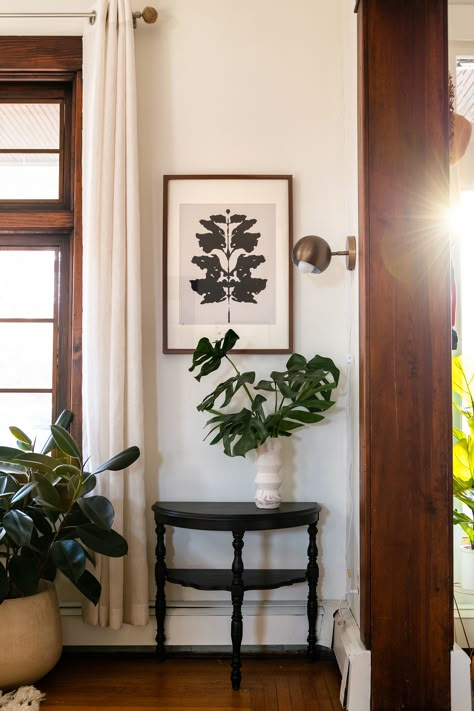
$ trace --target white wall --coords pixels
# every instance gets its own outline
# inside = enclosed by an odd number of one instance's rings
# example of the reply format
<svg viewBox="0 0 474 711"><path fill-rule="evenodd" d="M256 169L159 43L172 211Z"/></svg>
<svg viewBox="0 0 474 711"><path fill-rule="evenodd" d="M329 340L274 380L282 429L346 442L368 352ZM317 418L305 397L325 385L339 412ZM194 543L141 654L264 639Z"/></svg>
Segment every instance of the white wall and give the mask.
<svg viewBox="0 0 474 711"><path fill-rule="evenodd" d="M347 406L348 413L347 430L347 545L346 550L347 572L346 592L348 603L356 621L360 625L360 523L359 510L360 506L359 485L359 334L358 330L359 318L359 290L358 273L356 269L348 293L348 305L349 351L351 355L351 363L348 367ZM344 45L346 49L343 55L344 67L344 91L346 111L346 140L345 145L346 187L348 198L348 229L357 230L358 220L358 195L357 191L358 173L357 138L357 63L353 60L357 55L357 37L355 16L344 12Z"/></svg>
<svg viewBox="0 0 474 711"><path fill-rule="evenodd" d="M161 305L162 175L192 173L292 174L294 178L294 238L314 232L325 237L334 249L344 249L346 234L357 234L356 191L355 16L348 0L295 0L290 5L282 0L170 0L159 0L159 21L154 27L139 23L136 35L143 249L143 304L147 481L149 506L156 500L252 500L254 474L252 460L228 459L220 449L202 441L205 417L194 408L210 388L209 383L198 384L188 371L190 356L161 354ZM295 350L309 356L318 353L331 356L343 371L336 404L324 422L300 432L284 442L284 499L317 501L323 506L318 544L320 553L320 597L338 599L346 597L347 538L348 474L353 453L347 449L352 416L347 410L348 376L347 355L358 350L354 325L357 315L355 276L345 270L344 260L335 258L329 270L319 278L295 273L294 300ZM245 565L305 566L306 532L298 529L265 536L247 534L244 552ZM168 549L177 564L230 565L230 539L224 536L176 530ZM63 21L0 20L1 34L64 33ZM239 357L239 362L262 377L285 363L285 356L256 356ZM227 599L225 595L176 588L169 596L178 600ZM303 601L307 594L303 585L268 593L270 599ZM39 10L35 1L3 0L1 11ZM65 11L64 1L42 0L41 11ZM66 10L89 11L91 6L88 0L75 0ZM153 563L153 524L149 517L150 571ZM190 625L188 644L201 644ZM68 22L70 33L81 33L81 24Z"/></svg>
<svg viewBox="0 0 474 711"><path fill-rule="evenodd" d="M472 591L464 591L460 584L462 530L457 525L454 529L454 547L455 619L455 639L461 647L465 648L471 646L474 633L474 599ZM448 18L449 62L450 70L454 80L456 76L456 56L462 55L469 56L474 56L474 3L469 5L465 4L461 6L456 4L450 6ZM463 335L468 336L472 331L472 314L462 308L469 302L463 303L470 285L461 283L462 271L459 261L459 245L455 240L453 244L458 291L457 322L461 348ZM452 180L455 188L458 184L459 176L470 171L469 160L472 165L471 140L470 148L462 160L452 170ZM465 351L464 356L468 357L473 355Z"/></svg>

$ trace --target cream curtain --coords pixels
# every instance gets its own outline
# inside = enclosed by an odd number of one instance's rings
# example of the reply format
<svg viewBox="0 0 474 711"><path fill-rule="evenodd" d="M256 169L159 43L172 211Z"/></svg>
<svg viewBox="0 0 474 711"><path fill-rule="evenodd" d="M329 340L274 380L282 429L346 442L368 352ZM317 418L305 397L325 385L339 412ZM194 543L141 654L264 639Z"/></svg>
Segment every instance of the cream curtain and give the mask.
<svg viewBox="0 0 474 711"><path fill-rule="evenodd" d="M143 455L129 470L98 475L98 491L112 500L115 511L114 528L126 537L129 547L128 555L122 559L100 558L94 571L102 585L102 595L97 608L87 602L84 609L84 618L87 622L118 629L123 622L142 626L148 622L148 585L146 549L143 436L143 406L139 203L134 36L130 0L99 0L96 8L97 20L84 34L83 219L83 409L84 455L90 456L92 468L130 445L138 445Z"/></svg>

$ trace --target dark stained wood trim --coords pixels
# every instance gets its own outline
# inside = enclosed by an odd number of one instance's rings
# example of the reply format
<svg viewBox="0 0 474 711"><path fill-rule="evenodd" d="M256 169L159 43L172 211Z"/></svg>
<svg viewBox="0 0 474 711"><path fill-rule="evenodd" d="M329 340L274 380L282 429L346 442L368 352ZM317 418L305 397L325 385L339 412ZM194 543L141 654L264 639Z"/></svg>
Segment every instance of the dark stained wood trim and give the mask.
<svg viewBox="0 0 474 711"><path fill-rule="evenodd" d="M57 72L80 71L82 66L82 37L40 36L21 36L21 42L18 42L18 37L6 36L0 38L0 61L2 70L9 71L33 72L31 71Z"/></svg>
<svg viewBox="0 0 474 711"><path fill-rule="evenodd" d="M74 224L74 219L71 211L56 211L52 209L48 211L27 210L26 206L20 205L17 212L2 212L0 205L0 233L5 232L10 233L12 229L19 229L32 232L44 231L50 234L53 224L55 229L64 231L72 229ZM38 206L38 201L35 205Z"/></svg>
<svg viewBox="0 0 474 711"><path fill-rule="evenodd" d="M22 155L39 154L59 154L61 149L34 149L30 148L26 149L4 149L0 149L0 154L18 154Z"/></svg>
<svg viewBox="0 0 474 711"><path fill-rule="evenodd" d="M360 40L366 36L367 14L360 12L357 19L359 40L357 50L358 72L358 144L359 232L359 292L361 296L359 306L359 407L361 415L360 460L360 528L363 533L360 537L360 569L361 591L360 602L361 636L365 645L369 648L371 643L371 575L370 560L371 520L368 505L371 500L370 459L370 449L365 433L370 431L370 408L369 404L370 386L368 378L369 367L367 361L366 344L370 343L370 315L368 295L370 291L369 275L366 265L370 263L370 243L367 232L367 222L369 207L368 164L368 122L367 118L368 108L368 85L364 77L364 71L367 64L367 43Z"/></svg>
<svg viewBox="0 0 474 711"><path fill-rule="evenodd" d="M25 92L21 85L30 82L38 82L50 84L51 97L54 98L55 93L62 91L61 87L55 86L56 84L74 80L76 72L64 72L58 71L40 72L26 71L23 70L19 71L2 71L0 78L0 97L5 91L4 84L7 82L19 82L20 85L12 92L20 97Z"/></svg>
<svg viewBox="0 0 474 711"><path fill-rule="evenodd" d="M450 710L450 653L453 642L451 415L450 261L449 236L442 217L449 203L447 47L447 0L359 0L360 168L360 233L361 469L361 631L365 643L371 650L371 711L419 710L446 711Z"/></svg>

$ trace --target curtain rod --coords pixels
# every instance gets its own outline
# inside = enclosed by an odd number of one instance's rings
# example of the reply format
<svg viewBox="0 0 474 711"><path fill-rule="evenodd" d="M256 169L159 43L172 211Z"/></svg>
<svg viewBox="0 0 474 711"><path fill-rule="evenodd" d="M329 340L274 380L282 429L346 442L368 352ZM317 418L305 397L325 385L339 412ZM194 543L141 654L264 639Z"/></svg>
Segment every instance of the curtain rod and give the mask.
<svg viewBox="0 0 474 711"><path fill-rule="evenodd" d="M40 13L0 13L0 18L88 18L91 25L95 24L96 18L96 12L93 11L88 13L48 13L44 12ZM155 8L147 6L141 11L133 11L132 15L133 19L133 25L135 28L137 19L143 19L147 24L151 24L155 23L158 17L158 13Z"/></svg>

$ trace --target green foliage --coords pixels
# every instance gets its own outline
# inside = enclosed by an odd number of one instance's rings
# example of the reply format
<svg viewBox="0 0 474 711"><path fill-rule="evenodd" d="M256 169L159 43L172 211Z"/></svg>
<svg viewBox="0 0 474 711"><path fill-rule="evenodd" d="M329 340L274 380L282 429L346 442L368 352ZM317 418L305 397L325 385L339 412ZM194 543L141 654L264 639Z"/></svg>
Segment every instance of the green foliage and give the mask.
<svg viewBox="0 0 474 711"><path fill-rule="evenodd" d="M453 401L453 406L467 421L468 434L457 428L453 427L453 435L456 441L453 446L453 493L456 499L470 510L470 515L455 509L453 517L454 524L460 526L468 537L472 548L474 548L474 405L473 390L474 376L469 377L463 368L461 356L453 357L452 369L452 391L461 398L461 405Z"/></svg>
<svg viewBox="0 0 474 711"><path fill-rule="evenodd" d="M127 554L127 541L113 529L114 511L111 502L103 496L86 496L96 485L96 475L107 470L118 471L132 465L140 455L138 447L131 447L116 455L92 472L86 471L79 447L66 428L71 422L72 414L66 409L51 428L51 435L41 452L35 452L32 440L19 427L11 427L10 431L16 440L17 448L0 446L0 603L6 598L18 597L36 593L41 579L54 580L58 569L94 604L98 602L101 591L100 583L86 568L86 560L95 563L95 553L117 558Z"/></svg>
<svg viewBox="0 0 474 711"><path fill-rule="evenodd" d="M258 447L271 437L290 436L294 430L303 426L321 421L326 411L335 404L331 398L332 392L338 385L340 371L331 359L317 355L308 361L302 355L295 353L287 360L285 372L273 371L268 380L261 380L255 385L256 373L251 371L240 373L228 354L240 337L232 330L228 330L224 337L211 343L207 337L200 340L194 352L190 371L198 369L197 380L217 370L225 359L232 367L236 374L219 384L196 408L200 411L206 411L213 415L205 424L210 427L211 444L222 442L225 454L229 456L245 456L249 451ZM249 407L244 407L239 411L229 413L226 409L241 388L249 400Z"/></svg>

